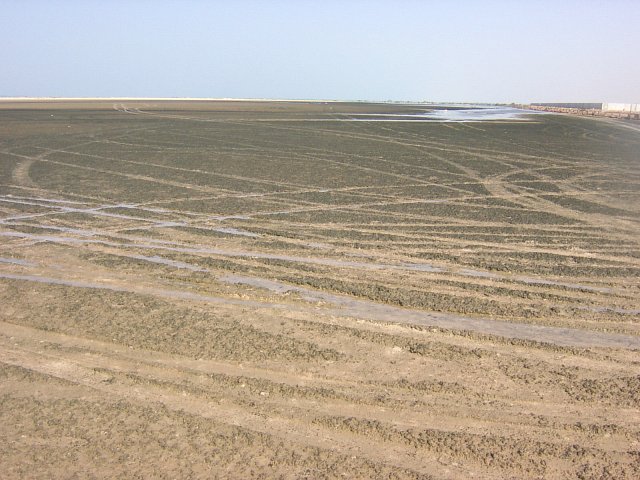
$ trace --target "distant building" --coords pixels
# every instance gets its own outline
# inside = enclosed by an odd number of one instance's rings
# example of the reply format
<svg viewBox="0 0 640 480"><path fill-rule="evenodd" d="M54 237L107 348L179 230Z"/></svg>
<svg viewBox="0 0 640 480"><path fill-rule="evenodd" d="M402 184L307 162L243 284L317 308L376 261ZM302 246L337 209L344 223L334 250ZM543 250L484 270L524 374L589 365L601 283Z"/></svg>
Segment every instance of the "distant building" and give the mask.
<svg viewBox="0 0 640 480"><path fill-rule="evenodd" d="M588 116L593 116L615 118L635 120L640 120L640 104L622 103L535 103L523 107L534 110Z"/></svg>
<svg viewBox="0 0 640 480"><path fill-rule="evenodd" d="M585 110L590 109L601 110L603 103L533 103L532 106L540 107L557 108L563 108L580 109Z"/></svg>
<svg viewBox="0 0 640 480"><path fill-rule="evenodd" d="M605 112L631 113L640 113L640 104L622 103L602 103L602 111Z"/></svg>

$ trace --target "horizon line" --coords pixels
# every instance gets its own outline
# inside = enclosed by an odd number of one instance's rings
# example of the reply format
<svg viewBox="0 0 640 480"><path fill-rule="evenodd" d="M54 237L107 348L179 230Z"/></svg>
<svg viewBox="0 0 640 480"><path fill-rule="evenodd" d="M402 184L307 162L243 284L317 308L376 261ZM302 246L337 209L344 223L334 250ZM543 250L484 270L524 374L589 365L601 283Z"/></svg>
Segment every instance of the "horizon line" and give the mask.
<svg viewBox="0 0 640 480"><path fill-rule="evenodd" d="M251 97L154 97L110 96L97 97L31 96L0 96L0 102L57 101L185 101L189 102L206 101L251 102L281 102L304 103L354 103L411 104L452 105L512 105L556 104L616 103L638 103L631 101L577 101L573 100L537 101L451 101L415 100L394 100L388 99L384 100L368 99L330 99L308 98L273 98Z"/></svg>
<svg viewBox="0 0 640 480"><path fill-rule="evenodd" d="M45 96L0 96L0 101L113 101L117 100L130 101L136 101L140 100L151 101L224 101L247 102L255 101L266 102L288 102L341 103L348 102L371 103L394 103L443 104L485 104L489 105L510 104L527 104L524 102L510 102L462 101L438 101L416 100L391 100L355 99L318 99L310 98L306 99L296 98L263 98L257 97L253 98L219 97L111 97L67 97Z"/></svg>

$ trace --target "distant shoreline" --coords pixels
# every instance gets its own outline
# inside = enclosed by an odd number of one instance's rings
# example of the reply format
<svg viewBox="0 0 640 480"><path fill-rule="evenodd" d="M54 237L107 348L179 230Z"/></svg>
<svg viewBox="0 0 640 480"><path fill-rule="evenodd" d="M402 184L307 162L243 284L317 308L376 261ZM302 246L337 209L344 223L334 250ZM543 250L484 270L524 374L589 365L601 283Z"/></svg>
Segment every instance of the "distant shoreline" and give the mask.
<svg viewBox="0 0 640 480"><path fill-rule="evenodd" d="M196 97L0 97L0 102L7 101L13 102L20 101L114 101L224 101L247 102L324 102L331 102L335 103L344 102L363 102L368 103L370 101L356 100L333 100L311 99L280 99L258 98L218 98ZM369 103L378 103L380 102L372 101Z"/></svg>
<svg viewBox="0 0 640 480"><path fill-rule="evenodd" d="M94 102L135 101L133 102L146 101L177 102L269 102L276 103L280 102L293 103L349 103L403 105L449 105L462 106L466 105L471 106L507 106L516 104L511 104L495 102L441 101L397 100L393 101L387 100L353 99L299 99L277 98L242 98L220 97L24 97L20 96L18 97L0 96L0 102Z"/></svg>

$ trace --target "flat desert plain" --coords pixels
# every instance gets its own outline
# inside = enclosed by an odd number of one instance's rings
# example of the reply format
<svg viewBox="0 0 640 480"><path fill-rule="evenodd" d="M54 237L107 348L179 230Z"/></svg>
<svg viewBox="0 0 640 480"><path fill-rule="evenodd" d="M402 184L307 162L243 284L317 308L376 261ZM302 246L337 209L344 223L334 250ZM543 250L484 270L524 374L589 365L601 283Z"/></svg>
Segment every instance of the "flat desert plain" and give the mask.
<svg viewBox="0 0 640 480"><path fill-rule="evenodd" d="M1 102L0 109L0 460L2 478L229 478L640 479L640 129L637 124L555 115L497 115L485 121L463 121L466 112L440 110L431 118L428 106L323 102L92 101Z"/></svg>

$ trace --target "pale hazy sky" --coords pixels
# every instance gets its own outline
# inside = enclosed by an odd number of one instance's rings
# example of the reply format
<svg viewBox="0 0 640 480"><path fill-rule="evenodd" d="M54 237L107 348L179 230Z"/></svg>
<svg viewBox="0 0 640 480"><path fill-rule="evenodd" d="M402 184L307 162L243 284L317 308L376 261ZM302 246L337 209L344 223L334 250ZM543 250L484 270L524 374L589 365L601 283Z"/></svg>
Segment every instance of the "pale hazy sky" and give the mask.
<svg viewBox="0 0 640 480"><path fill-rule="evenodd" d="M468 1L334 1L276 0L195 1L0 0L0 96L91 96L293 98L502 102L521 101L585 101L640 102L640 0Z"/></svg>

